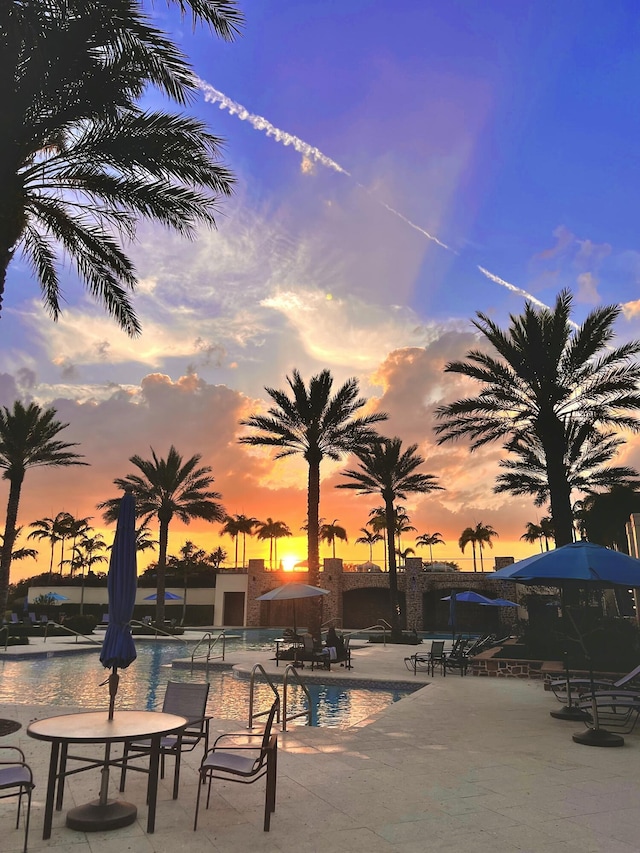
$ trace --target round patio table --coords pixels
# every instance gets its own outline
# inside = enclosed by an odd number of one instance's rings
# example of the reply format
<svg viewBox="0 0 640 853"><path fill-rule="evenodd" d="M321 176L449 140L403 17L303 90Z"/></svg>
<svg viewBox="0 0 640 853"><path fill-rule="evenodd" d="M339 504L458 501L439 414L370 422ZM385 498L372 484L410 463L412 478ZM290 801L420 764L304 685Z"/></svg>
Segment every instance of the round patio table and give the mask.
<svg viewBox="0 0 640 853"><path fill-rule="evenodd" d="M43 839L50 839L55 798L57 811L62 809L65 776L98 767L102 767L102 779L99 799L70 810L67 816L67 827L84 831L104 831L128 825L136 819L137 810L134 804L106 800L110 766L122 767L122 757L113 759L110 755L111 745L132 740L149 739L151 743L147 795L148 808L147 833L154 833L161 737L180 731L188 722L185 717L161 712L147 711L117 711L110 721L106 710L63 715L35 721L28 726L27 734L33 738L51 742L51 748L44 818ZM99 759L67 754L69 744L105 744L104 758ZM86 766L67 770L67 763L69 759L84 762Z"/></svg>

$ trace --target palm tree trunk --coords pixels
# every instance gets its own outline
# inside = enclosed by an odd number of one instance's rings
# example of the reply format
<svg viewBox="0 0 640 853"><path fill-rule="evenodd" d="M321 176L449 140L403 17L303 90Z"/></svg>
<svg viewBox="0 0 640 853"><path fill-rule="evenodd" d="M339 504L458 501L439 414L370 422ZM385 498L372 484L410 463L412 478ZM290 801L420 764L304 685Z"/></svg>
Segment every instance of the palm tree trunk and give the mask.
<svg viewBox="0 0 640 853"><path fill-rule="evenodd" d="M319 515L320 493L320 455L310 455L307 461L309 466L308 479L307 528L307 541L308 583L313 586L318 586L320 566L319 557ZM309 599L309 632L315 637L320 633L321 623L321 613L322 601L320 596Z"/></svg>
<svg viewBox="0 0 640 853"><path fill-rule="evenodd" d="M476 545L474 541L471 542L472 545L473 559L474 570L474 573L477 572L476 555Z"/></svg>
<svg viewBox="0 0 640 853"><path fill-rule="evenodd" d="M483 554L483 545L481 541L478 543L481 569L481 573L484 573Z"/></svg>
<svg viewBox="0 0 640 853"><path fill-rule="evenodd" d="M237 570L238 566L238 545L239 533L236 533L235 538L235 567Z"/></svg>
<svg viewBox="0 0 640 853"><path fill-rule="evenodd" d="M0 616L3 616L7 607L9 581L13 547L16 536L16 524L22 484L24 477L24 472L20 471L10 479L10 488L7 506L3 545L0 560Z"/></svg>
<svg viewBox="0 0 640 853"><path fill-rule="evenodd" d="M393 642L399 642L402 638L402 633L400 619L400 611L398 594L397 573L395 546L395 512L393 504L393 500L385 498L385 513L387 525L387 544L389 575L390 605L391 609L391 638Z"/></svg>
<svg viewBox="0 0 640 853"><path fill-rule="evenodd" d="M432 548L431 544L429 544L430 560L431 564L433 564Z"/></svg>
<svg viewBox="0 0 640 853"><path fill-rule="evenodd" d="M165 596L166 586L165 581L168 541L169 520L160 518L158 562L157 568L156 607L156 625L162 628L165 618Z"/></svg>
<svg viewBox="0 0 640 853"><path fill-rule="evenodd" d="M545 424L540 427L540 434L546 434L546 440L542 442L545 455L551 507L551 515L553 522L556 548L573 542L573 515L570 497L571 489L567 481L566 470L562 449L565 445L563 426L554 415L549 418Z"/></svg>
<svg viewBox="0 0 640 853"><path fill-rule="evenodd" d="M246 563L246 534L247 533L243 532L243 554L242 567L244 570Z"/></svg>

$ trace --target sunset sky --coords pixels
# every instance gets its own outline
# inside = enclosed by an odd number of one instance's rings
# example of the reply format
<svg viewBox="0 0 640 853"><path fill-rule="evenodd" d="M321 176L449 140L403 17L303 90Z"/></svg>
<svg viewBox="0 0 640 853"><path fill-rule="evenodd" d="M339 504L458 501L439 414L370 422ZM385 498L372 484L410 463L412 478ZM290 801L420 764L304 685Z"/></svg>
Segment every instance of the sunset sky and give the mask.
<svg viewBox="0 0 640 853"><path fill-rule="evenodd" d="M433 432L433 408L474 390L462 380L443 375L442 367L477 343L469 320L480 309L502 324L524 307L525 295L551 305L561 287L572 289L578 323L598 304L622 303L617 342L640 336L640 213L637 88L640 77L640 18L635 0L547 3L536 0L457 0L426 3L408 0L243 0L247 23L244 36L230 46L180 20L158 1L154 13L190 56L203 90L189 109L226 140L225 159L237 176L237 193L221 205L217 231L203 231L192 243L143 222L131 250L141 281L133 301L144 328L140 339L129 340L85 294L66 264L64 314L53 324L21 258L10 266L0 328L0 404L11 406L16 397L54 406L69 427L60 437L77 442L91 468L30 470L25 480L19 524L63 510L101 522L95 503L116 494L112 479L131 472L130 455L165 454L173 443L185 458L197 453L211 466L227 512L284 520L298 538L280 541L279 555L303 558L307 468L300 460L273 462L270 453L238 445L239 420L265 406L264 385L281 388L295 366L305 379L327 367L339 383L356 375L371 408L391 415L381 431L417 445L445 491L404 503L418 532L406 536L405 548L418 533L439 531L447 543L433 554L471 569L470 550L463 557L456 543L462 530L483 521L500 533L488 555L525 557L537 548L518 541L527 523L545 515L530 502L492 493L500 447L469 455L467 443L437 447ZM338 543L337 556L354 563L368 559L368 548L353 544L377 500L334 489L341 465L324 464L320 516L346 526L350 544ZM175 554L188 537L209 551L221 543L233 556L233 542L219 536L219 525L173 523L168 551ZM13 563L12 580L48 568L47 546L42 546L39 562ZM622 461L640 468L640 449L628 444ZM268 546L249 539L248 557L268 556ZM0 512L4 515L8 485L1 481Z"/></svg>

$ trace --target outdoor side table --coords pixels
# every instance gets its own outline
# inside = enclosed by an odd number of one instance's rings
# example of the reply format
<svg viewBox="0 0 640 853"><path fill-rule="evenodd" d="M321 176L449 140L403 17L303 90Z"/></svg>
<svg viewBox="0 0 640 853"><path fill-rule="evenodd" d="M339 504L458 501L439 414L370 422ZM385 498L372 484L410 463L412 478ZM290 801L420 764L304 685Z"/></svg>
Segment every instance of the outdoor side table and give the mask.
<svg viewBox="0 0 640 853"><path fill-rule="evenodd" d="M149 739L151 744L147 796L148 808L147 833L154 833L161 737L178 732L187 725L187 719L177 715L151 711L116 711L112 720L108 720L108 710L100 711L62 715L35 721L28 726L27 734L36 739L51 742L51 748L44 818L43 839L50 839L55 799L57 811L62 808L64 781L67 776L97 767L102 767L102 779L99 799L70 810L67 816L67 827L84 831L104 831L128 825L136 819L137 811L135 805L106 799L110 766L122 766L122 758L111 759L110 755L111 745L132 740ZM105 744L104 758L99 759L67 754L69 744ZM68 759L83 762L86 766L67 770Z"/></svg>

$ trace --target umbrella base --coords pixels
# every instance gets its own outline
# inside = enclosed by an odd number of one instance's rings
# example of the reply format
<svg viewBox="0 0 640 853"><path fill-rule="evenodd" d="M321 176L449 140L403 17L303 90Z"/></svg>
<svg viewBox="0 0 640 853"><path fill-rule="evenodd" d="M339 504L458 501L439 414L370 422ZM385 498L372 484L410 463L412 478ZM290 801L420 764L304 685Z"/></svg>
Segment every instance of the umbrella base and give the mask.
<svg viewBox="0 0 640 853"><path fill-rule="evenodd" d="M550 716L556 719L571 721L584 721L590 718L587 713L576 706L572 705L565 705L559 710L550 712Z"/></svg>
<svg viewBox="0 0 640 853"><path fill-rule="evenodd" d="M580 744L585 745L601 747L620 747L624 745L624 738L621 736L603 729L596 729L590 728L585 731L576 733L572 737L573 741Z"/></svg>
<svg viewBox="0 0 640 853"><path fill-rule="evenodd" d="M127 826L133 823L137 816L137 809L135 805L120 800L109 800L101 804L98 799L89 803L73 808L67 813L66 826L79 831L88 832L107 831Z"/></svg>

